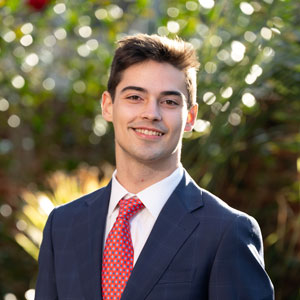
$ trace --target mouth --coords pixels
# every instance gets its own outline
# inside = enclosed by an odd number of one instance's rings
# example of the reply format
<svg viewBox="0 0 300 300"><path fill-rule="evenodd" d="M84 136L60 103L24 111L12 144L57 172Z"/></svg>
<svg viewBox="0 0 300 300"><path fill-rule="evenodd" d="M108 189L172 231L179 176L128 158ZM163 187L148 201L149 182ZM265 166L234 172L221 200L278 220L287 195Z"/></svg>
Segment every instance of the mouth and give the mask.
<svg viewBox="0 0 300 300"><path fill-rule="evenodd" d="M164 134L165 133L156 130L150 129L137 128L133 128L134 131L143 135L152 136L163 136Z"/></svg>

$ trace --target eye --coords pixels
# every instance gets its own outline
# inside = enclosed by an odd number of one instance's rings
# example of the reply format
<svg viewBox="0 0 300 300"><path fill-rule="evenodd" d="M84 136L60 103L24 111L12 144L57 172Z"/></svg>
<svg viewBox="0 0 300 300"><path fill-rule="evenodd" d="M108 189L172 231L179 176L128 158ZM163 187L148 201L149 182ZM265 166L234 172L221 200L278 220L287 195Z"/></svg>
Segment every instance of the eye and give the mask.
<svg viewBox="0 0 300 300"><path fill-rule="evenodd" d="M131 96L127 96L126 99L137 101L143 99L138 95L129 95Z"/></svg>
<svg viewBox="0 0 300 300"><path fill-rule="evenodd" d="M162 103L167 105L168 106L178 106L179 105L177 101L170 99L165 99L167 100L163 100Z"/></svg>

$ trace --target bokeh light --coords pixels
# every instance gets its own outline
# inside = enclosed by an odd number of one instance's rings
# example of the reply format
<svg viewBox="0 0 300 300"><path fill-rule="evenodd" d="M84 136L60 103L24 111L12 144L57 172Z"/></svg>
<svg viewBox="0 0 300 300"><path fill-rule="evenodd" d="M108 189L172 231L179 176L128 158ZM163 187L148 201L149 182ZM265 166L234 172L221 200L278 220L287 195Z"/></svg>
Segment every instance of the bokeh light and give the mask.
<svg viewBox="0 0 300 300"><path fill-rule="evenodd" d="M97 9L95 12L95 15L98 20L102 20L106 18L107 18L108 14L107 10L103 8L99 8L101 9Z"/></svg>
<svg viewBox="0 0 300 300"><path fill-rule="evenodd" d="M98 41L95 39L91 39L87 41L86 44L88 48L92 51L97 49L99 45Z"/></svg>
<svg viewBox="0 0 300 300"><path fill-rule="evenodd" d="M233 92L233 91L232 87L228 87L224 89L222 87L221 92L221 96L226 99L230 98L232 96Z"/></svg>
<svg viewBox="0 0 300 300"><path fill-rule="evenodd" d="M22 33L26 35L31 33L32 32L34 28L32 23L24 23L26 24L22 25L21 29Z"/></svg>
<svg viewBox="0 0 300 300"><path fill-rule="evenodd" d="M213 0L199 0L200 5L204 8L206 9L210 9L214 7L215 3L215 1Z"/></svg>
<svg viewBox="0 0 300 300"><path fill-rule="evenodd" d="M263 27L260 32L261 36L266 40L270 40L272 37L272 30L266 27Z"/></svg>
<svg viewBox="0 0 300 300"><path fill-rule="evenodd" d="M20 75L16 75L16 76L12 78L11 82L13 86L17 89L23 88L25 84L25 79Z"/></svg>
<svg viewBox="0 0 300 300"><path fill-rule="evenodd" d="M56 4L53 8L54 12L57 14L61 14L65 12L66 10L66 5L63 3L60 3Z"/></svg>
<svg viewBox="0 0 300 300"><path fill-rule="evenodd" d="M12 213L12 209L10 205L6 204L2 204L0 207L0 214L4 217L9 217Z"/></svg>
<svg viewBox="0 0 300 300"><path fill-rule="evenodd" d="M78 32L81 37L85 38L89 38L92 34L92 28L89 26L83 26L79 28Z"/></svg>
<svg viewBox="0 0 300 300"><path fill-rule="evenodd" d="M44 88L44 89L49 91L54 89L55 87L55 80L52 78L46 78L43 82L42 84Z"/></svg>
<svg viewBox="0 0 300 300"><path fill-rule="evenodd" d="M168 29L166 29L168 28L164 26L160 26L157 30L157 33L161 36L167 36L169 33Z"/></svg>
<svg viewBox="0 0 300 300"><path fill-rule="evenodd" d="M38 64L39 60L39 58L37 54L36 53L32 53L28 55L25 59L26 64L32 67Z"/></svg>
<svg viewBox="0 0 300 300"><path fill-rule="evenodd" d="M187 10L192 11L196 11L198 8L198 4L196 2L192 1L188 1L187 0L186 5Z"/></svg>
<svg viewBox="0 0 300 300"><path fill-rule="evenodd" d="M33 38L29 33L28 35L24 35L20 40L21 46L22 44L25 48L26 47L30 46L33 42Z"/></svg>
<svg viewBox="0 0 300 300"><path fill-rule="evenodd" d="M17 300L17 297L12 293L8 293L4 295L4 300Z"/></svg>
<svg viewBox="0 0 300 300"><path fill-rule="evenodd" d="M54 31L54 35L57 40L62 40L66 38L67 37L67 33L65 29L63 28L59 28Z"/></svg>
<svg viewBox="0 0 300 300"><path fill-rule="evenodd" d="M120 19L123 15L123 9L117 5L113 5L115 4L108 6L108 12L110 16L114 19Z"/></svg>
<svg viewBox="0 0 300 300"><path fill-rule="evenodd" d="M229 59L230 58L230 54L227 50L223 49L217 53L217 58L222 61L225 61Z"/></svg>
<svg viewBox="0 0 300 300"><path fill-rule="evenodd" d="M244 35L245 40L251 43L253 43L256 39L257 38L256 34L250 31L246 31Z"/></svg>
<svg viewBox="0 0 300 300"><path fill-rule="evenodd" d="M221 111L222 112L226 112L230 106L230 101L228 101L222 106Z"/></svg>
<svg viewBox="0 0 300 300"><path fill-rule="evenodd" d="M9 31L7 32L3 35L2 36L3 40L8 43L10 43L14 41L16 37L16 35L14 31Z"/></svg>
<svg viewBox="0 0 300 300"><path fill-rule="evenodd" d="M26 300L34 300L35 296L35 291L34 289L30 289L25 292L25 296Z"/></svg>
<svg viewBox="0 0 300 300"><path fill-rule="evenodd" d="M212 92L207 92L203 95L203 99L204 103L208 104L206 105L211 105L216 101L216 97L214 93Z"/></svg>
<svg viewBox="0 0 300 300"><path fill-rule="evenodd" d="M93 131L95 135L99 137L103 136L106 132L108 124L107 124L106 120L103 119L102 115L97 115L95 118L94 122Z"/></svg>
<svg viewBox="0 0 300 300"><path fill-rule="evenodd" d="M174 21L169 21L167 24L167 28L169 32L174 33L178 33L179 29L180 31L180 26L178 22Z"/></svg>
<svg viewBox="0 0 300 300"><path fill-rule="evenodd" d="M256 104L256 100L254 96L250 93L246 92L248 93L244 93L242 97L242 101L244 105L248 107L252 107Z"/></svg>
<svg viewBox="0 0 300 300"><path fill-rule="evenodd" d="M56 40L55 36L51 35L50 35L44 38L44 44L48 47L52 47L56 44Z"/></svg>
<svg viewBox="0 0 300 300"><path fill-rule="evenodd" d="M33 149L35 145L35 144L34 140L30 137L24 137L22 140L22 148L27 151L29 151Z"/></svg>
<svg viewBox="0 0 300 300"><path fill-rule="evenodd" d="M243 43L242 43L238 41L233 41L231 44L231 56L232 60L236 62L240 62L244 57L246 49L246 48Z"/></svg>
<svg viewBox="0 0 300 300"><path fill-rule="evenodd" d="M167 13L170 17L174 18L178 17L179 13L179 9L174 7L170 7L167 9Z"/></svg>
<svg viewBox="0 0 300 300"><path fill-rule="evenodd" d="M19 127L19 126L21 122L20 117L14 114L12 115L8 118L8 122L7 120L9 126L13 128L15 128Z"/></svg>
<svg viewBox="0 0 300 300"><path fill-rule="evenodd" d="M241 122L241 117L238 113L234 112L230 113L230 114L228 118L228 121L231 125L236 126L238 126Z"/></svg>
<svg viewBox="0 0 300 300"><path fill-rule="evenodd" d="M86 89L86 85L83 81L79 80L80 81L76 81L73 85L73 88L76 93L80 94L84 93Z"/></svg>
<svg viewBox="0 0 300 300"><path fill-rule="evenodd" d="M89 47L85 44L81 45L77 48L77 50L78 54L83 57L85 57L89 56L89 55L91 51Z"/></svg>
<svg viewBox="0 0 300 300"><path fill-rule="evenodd" d="M208 121L207 120L197 119L195 123L194 130L198 132L204 132L208 130L206 129L209 129L211 125L212 124Z"/></svg>
<svg viewBox="0 0 300 300"><path fill-rule="evenodd" d="M26 230L27 227L27 223L23 220L19 220L16 222L16 226L19 231L23 231Z"/></svg>
<svg viewBox="0 0 300 300"><path fill-rule="evenodd" d="M38 198L39 208L47 215L49 215L54 208L54 204L52 202L48 197L43 194L42 194L38 196Z"/></svg>
<svg viewBox="0 0 300 300"><path fill-rule="evenodd" d="M217 70L217 65L213 62L207 62L204 67L205 71L209 74L212 74L216 72Z"/></svg>
<svg viewBox="0 0 300 300"><path fill-rule="evenodd" d="M241 2L240 4L240 8L243 13L247 15L252 15L254 11L254 9L252 5L250 3L246 2Z"/></svg>
<svg viewBox="0 0 300 300"><path fill-rule="evenodd" d="M221 46L222 42L222 38L221 37L216 35L212 35L209 40L212 46L217 48L217 47Z"/></svg>
<svg viewBox="0 0 300 300"><path fill-rule="evenodd" d="M0 154L6 154L10 152L13 148L13 145L11 141L7 139L1 139L0 142Z"/></svg>
<svg viewBox="0 0 300 300"><path fill-rule="evenodd" d="M4 98L0 98L0 111L7 111L9 108L9 102Z"/></svg>

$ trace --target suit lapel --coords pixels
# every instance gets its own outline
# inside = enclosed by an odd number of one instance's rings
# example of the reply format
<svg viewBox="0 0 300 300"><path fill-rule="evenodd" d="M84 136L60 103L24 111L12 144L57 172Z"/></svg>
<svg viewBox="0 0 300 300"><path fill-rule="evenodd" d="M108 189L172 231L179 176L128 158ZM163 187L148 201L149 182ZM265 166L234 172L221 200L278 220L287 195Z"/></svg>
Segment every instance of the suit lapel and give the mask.
<svg viewBox="0 0 300 300"><path fill-rule="evenodd" d="M85 202L85 207L80 209L74 219L74 226L73 230L74 246L76 254L76 261L78 264L81 284L83 288L85 299L89 300L92 299L102 300L101 291L101 281L102 255L104 234L105 230L106 218L110 196L111 186L111 182L108 186L87 196Z"/></svg>
<svg viewBox="0 0 300 300"><path fill-rule="evenodd" d="M184 177L167 202L161 212L141 253L136 263L122 296L122 300L141 300L146 298L146 297L162 275L179 249L185 242L192 233L199 223L199 219L193 216L192 212L203 205L201 194L201 190L195 185L187 173L185 173Z"/></svg>

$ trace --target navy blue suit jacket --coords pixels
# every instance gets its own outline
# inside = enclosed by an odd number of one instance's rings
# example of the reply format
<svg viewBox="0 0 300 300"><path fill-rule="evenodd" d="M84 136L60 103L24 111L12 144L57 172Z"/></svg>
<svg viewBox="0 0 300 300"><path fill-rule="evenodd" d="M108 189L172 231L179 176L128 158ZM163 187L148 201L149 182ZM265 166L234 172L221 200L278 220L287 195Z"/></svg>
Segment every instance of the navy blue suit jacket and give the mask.
<svg viewBox="0 0 300 300"><path fill-rule="evenodd" d="M262 238L258 224L252 217L233 209L213 195L197 186L186 172L183 178L163 208L143 249L135 265L122 296L122 300L236 300L274 300L272 284L264 269ZM39 271L36 289L36 300L102 300L100 279L105 226L111 189L109 185L68 204L54 209L50 215L44 230L44 235L39 257Z"/></svg>

